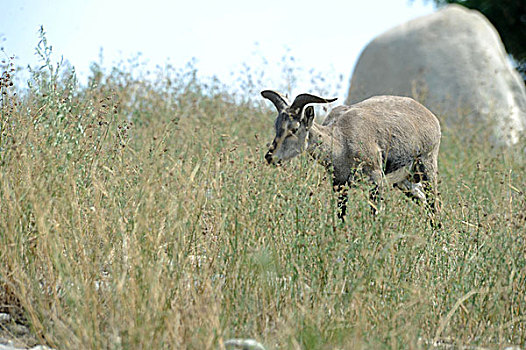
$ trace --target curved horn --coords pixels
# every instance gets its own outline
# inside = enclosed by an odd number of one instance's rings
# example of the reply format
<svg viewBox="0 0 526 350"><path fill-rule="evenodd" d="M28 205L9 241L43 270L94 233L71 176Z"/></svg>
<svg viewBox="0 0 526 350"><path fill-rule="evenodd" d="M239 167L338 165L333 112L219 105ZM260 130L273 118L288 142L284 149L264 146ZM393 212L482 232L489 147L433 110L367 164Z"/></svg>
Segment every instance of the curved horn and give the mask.
<svg viewBox="0 0 526 350"><path fill-rule="evenodd" d="M314 95L308 94L299 94L295 99L291 106L291 108L295 109L297 108L301 109L306 105L312 103L328 103L333 102L337 100L337 98L327 99L319 97Z"/></svg>
<svg viewBox="0 0 526 350"><path fill-rule="evenodd" d="M269 99L275 106L278 112L280 112L284 109L290 105L290 103L286 97L279 93L275 91L271 90L265 90L261 92L261 95L265 98Z"/></svg>

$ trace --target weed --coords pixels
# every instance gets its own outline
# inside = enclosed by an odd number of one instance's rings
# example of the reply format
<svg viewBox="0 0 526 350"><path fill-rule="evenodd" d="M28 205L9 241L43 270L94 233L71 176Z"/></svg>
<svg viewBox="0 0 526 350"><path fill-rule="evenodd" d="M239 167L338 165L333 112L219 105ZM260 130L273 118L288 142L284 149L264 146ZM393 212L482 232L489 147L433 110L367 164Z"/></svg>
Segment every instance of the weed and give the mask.
<svg viewBox="0 0 526 350"><path fill-rule="evenodd" d="M43 69L33 71L29 90L23 94L10 84L14 72L9 62L2 65L0 143L0 295L3 312L16 305L18 321L29 324L40 340L58 349L217 348L229 338L254 338L271 348L426 348L432 341L487 346L526 343L526 184L524 156L519 149L497 150L488 143L465 143L464 130L445 128L439 162L443 213L441 230L430 229L422 209L392 190L385 196L386 210L374 221L369 214L366 185L350 190L349 217L345 224L338 223L335 196L324 170L303 156L278 169L264 165L264 143L271 138L273 113L258 103L259 96L232 96L220 83L201 83L191 66L181 70L166 66L153 80L141 78L117 67L109 72L94 64L88 86L80 87L71 68L50 61L51 51L42 32L40 47Z"/></svg>

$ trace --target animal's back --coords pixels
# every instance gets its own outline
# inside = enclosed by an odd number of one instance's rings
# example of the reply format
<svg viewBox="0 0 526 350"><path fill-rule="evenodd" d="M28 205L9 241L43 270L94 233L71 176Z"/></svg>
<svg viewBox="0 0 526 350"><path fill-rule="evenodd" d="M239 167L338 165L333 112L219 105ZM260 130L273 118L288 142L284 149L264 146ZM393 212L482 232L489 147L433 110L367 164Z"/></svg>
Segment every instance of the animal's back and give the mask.
<svg viewBox="0 0 526 350"><path fill-rule="evenodd" d="M409 164L416 158L434 151L440 143L440 125L438 119L425 107L411 98L396 96L375 96L354 105L337 107L331 112L324 123L338 128L343 143L349 151L351 156L358 152L374 157L378 152L382 153L386 174Z"/></svg>

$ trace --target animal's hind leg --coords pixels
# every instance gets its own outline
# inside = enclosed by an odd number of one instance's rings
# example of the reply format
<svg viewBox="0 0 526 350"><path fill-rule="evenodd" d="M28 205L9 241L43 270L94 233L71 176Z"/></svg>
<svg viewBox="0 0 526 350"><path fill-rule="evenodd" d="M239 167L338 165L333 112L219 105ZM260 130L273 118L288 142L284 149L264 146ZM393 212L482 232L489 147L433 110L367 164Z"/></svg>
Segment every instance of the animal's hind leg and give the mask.
<svg viewBox="0 0 526 350"><path fill-rule="evenodd" d="M401 190L405 195L417 202L425 203L427 202L425 193L424 192L422 183L418 182L419 183L411 183L408 179L404 179L404 180L394 184L394 186Z"/></svg>
<svg viewBox="0 0 526 350"><path fill-rule="evenodd" d="M370 191L369 196L369 203L371 207L371 211L374 216L377 215L381 208L381 201L382 197L383 189L385 185L385 178L381 170L375 170L371 172L370 179L374 186Z"/></svg>
<svg viewBox="0 0 526 350"><path fill-rule="evenodd" d="M421 158L415 166L415 173L414 175L415 179L422 183L426 199L426 208L430 214L431 220L433 226L437 226L437 215L440 211L438 193L438 173L437 154L433 153L427 157ZM438 152L438 148L436 152Z"/></svg>

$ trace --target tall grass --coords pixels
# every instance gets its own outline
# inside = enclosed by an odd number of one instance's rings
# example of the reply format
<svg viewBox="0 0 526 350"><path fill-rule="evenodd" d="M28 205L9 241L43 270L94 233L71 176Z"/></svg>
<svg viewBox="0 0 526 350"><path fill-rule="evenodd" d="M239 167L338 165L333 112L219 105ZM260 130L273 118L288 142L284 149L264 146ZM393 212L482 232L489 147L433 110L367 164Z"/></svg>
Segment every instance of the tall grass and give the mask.
<svg viewBox="0 0 526 350"><path fill-rule="evenodd" d="M106 73L95 65L87 87L79 87L73 71L48 62L47 42L40 43L45 68L33 72L28 92L22 93L9 84L14 77L8 62L4 65L1 86L0 181L0 293L5 310L16 310L42 342L58 349L221 348L226 339L236 337L255 338L269 349L286 348L319 349L348 348L426 348L434 341L495 347L526 343L526 163L520 148L500 150L476 141L471 128L445 129L439 163L442 210L442 229L430 229L424 211L393 190L385 196L385 209L375 221L369 215L366 186L352 190L346 224L337 221L335 198L326 172L304 155L280 168L267 167L263 160L265 144L271 140L273 111L259 102L259 96L231 96L220 83L203 84L195 76L195 70L168 68L152 80L144 80L118 68Z"/></svg>

